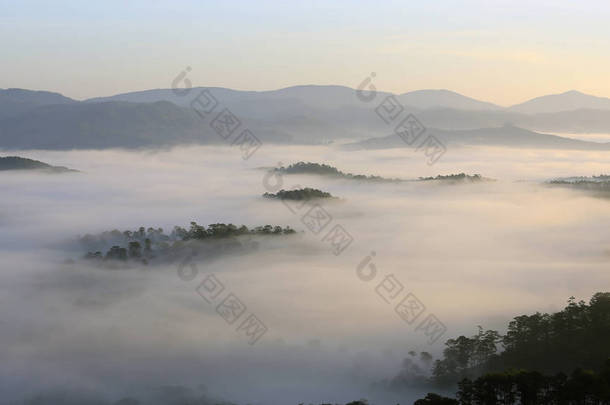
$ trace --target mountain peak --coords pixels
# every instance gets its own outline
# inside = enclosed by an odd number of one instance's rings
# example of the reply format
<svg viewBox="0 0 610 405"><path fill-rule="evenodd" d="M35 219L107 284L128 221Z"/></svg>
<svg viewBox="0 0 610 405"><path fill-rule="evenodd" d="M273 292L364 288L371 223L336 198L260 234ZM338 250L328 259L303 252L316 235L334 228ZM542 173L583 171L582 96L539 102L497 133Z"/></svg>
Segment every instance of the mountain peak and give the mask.
<svg viewBox="0 0 610 405"><path fill-rule="evenodd" d="M571 90L558 94L553 94L534 98L523 103L515 105L509 108L512 111L529 114L546 113L550 113L573 110L587 109L610 110L610 99L591 95L575 90Z"/></svg>
<svg viewBox="0 0 610 405"><path fill-rule="evenodd" d="M586 94L577 90L570 90L560 94L567 95L586 95Z"/></svg>
<svg viewBox="0 0 610 405"><path fill-rule="evenodd" d="M58 93L46 91L30 90L18 88L10 88L6 89L0 89L0 119L24 113L32 109L40 106L56 104L64 104L75 103L76 101Z"/></svg>

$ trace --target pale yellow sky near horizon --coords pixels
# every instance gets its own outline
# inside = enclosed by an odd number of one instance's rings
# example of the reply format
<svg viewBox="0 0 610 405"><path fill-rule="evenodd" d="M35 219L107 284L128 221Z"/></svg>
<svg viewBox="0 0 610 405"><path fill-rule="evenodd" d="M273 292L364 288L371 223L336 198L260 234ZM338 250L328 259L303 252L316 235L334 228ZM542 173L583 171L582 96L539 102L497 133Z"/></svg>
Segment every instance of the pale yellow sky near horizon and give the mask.
<svg viewBox="0 0 610 405"><path fill-rule="evenodd" d="M105 2L101 4L64 0L52 6L42 1L31 0L20 2L0 1L0 44L5 54L0 68L0 88L18 87L59 92L69 97L81 99L156 88L169 88L174 77L187 66L193 67L189 77L195 86L215 86L241 90L271 90L297 85L310 84L356 86L372 72L376 72L375 85L380 90L399 93L422 89L448 89L470 97L504 106L520 103L535 97L575 90L602 97L610 97L610 55L607 51L610 47L610 2L599 0L575 2L567 0L444 0L426 4L390 0L381 4L366 0L322 2L236 1L224 5L209 1Z"/></svg>

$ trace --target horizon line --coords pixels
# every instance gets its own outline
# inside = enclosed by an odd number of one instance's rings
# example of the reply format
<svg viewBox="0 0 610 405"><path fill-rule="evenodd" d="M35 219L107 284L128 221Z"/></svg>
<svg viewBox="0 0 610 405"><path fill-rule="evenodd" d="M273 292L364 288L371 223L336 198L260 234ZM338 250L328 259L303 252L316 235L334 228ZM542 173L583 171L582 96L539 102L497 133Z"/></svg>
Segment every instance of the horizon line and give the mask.
<svg viewBox="0 0 610 405"><path fill-rule="evenodd" d="M455 94L477 102L489 104L496 107L507 109L542 97L563 95L569 93L577 93L588 96L610 100L610 97L596 95L583 92L579 90L572 89L556 93L545 94L526 99L526 100L515 104L507 105L498 104L493 102L472 97L447 88L422 88L399 93L382 90L376 90L378 93L389 94L400 96L412 93L424 91L443 91ZM344 85L336 84L298 84L273 89L261 90L248 90L217 86L192 86L191 89L199 89L204 88L229 90L237 92L260 93L276 92L298 87L340 87L356 91L356 88ZM161 90L172 90L172 87L161 87L121 92L108 95L97 96L85 98L77 98L69 96L62 92L58 91L39 89L31 89L20 87L9 87L5 88L0 88L0 90L12 90L39 91L58 94L79 102L91 100L99 98L106 98L129 94Z"/></svg>

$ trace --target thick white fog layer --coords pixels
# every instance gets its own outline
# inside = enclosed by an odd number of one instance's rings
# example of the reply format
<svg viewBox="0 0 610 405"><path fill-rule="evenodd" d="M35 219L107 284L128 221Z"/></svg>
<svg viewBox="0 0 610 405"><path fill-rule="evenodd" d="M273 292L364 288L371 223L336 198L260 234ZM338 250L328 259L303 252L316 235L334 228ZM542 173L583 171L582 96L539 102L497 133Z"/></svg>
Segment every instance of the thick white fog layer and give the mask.
<svg viewBox="0 0 610 405"><path fill-rule="evenodd" d="M377 403L413 400L422 392L385 392L370 385L397 374L409 350L428 351L438 358L446 339L462 334L475 334L477 326L502 329L512 317L524 313L559 310L570 295L583 300L610 285L608 262L610 258L610 200L580 192L543 185L543 181L562 176L590 175L610 172L608 152L501 149L451 149L435 166L427 166L425 156L408 148L382 151L344 152L333 147L263 146L246 162L237 149L228 147L194 147L152 152L116 151L22 152L18 155L80 170L73 174L0 172L0 389L6 402L64 391L112 402L125 397L160 398L182 389L238 403L283 404L343 402L367 397ZM263 240L257 251L200 263L197 278L186 282L177 275L176 265L152 266L146 269L110 270L87 265L79 259L85 253L75 240L80 235L150 226L170 231L174 225L188 226L191 220L205 225L220 222L248 225L289 225L303 234ZM406 179L463 172L494 178L496 182L456 185L417 182L381 184L310 176L283 176L284 189L298 186L320 188L342 199L323 205L333 218L330 227L339 224L353 236L353 243L337 257L322 233L315 235L300 221L308 207L293 213L279 201L263 199L265 168L304 160L330 164L346 172ZM195 291L207 274L213 274L269 328L254 346ZM404 285L401 297L410 291L426 306L426 312L410 326L374 290L390 274ZM448 328L445 334L432 345L417 323L432 313ZM378 274L369 282L359 279L355 268L370 255Z"/></svg>
<svg viewBox="0 0 610 405"><path fill-rule="evenodd" d="M610 134L606 133L575 133L550 131L545 131L543 132L555 135L565 137L587 141L602 143L610 142Z"/></svg>

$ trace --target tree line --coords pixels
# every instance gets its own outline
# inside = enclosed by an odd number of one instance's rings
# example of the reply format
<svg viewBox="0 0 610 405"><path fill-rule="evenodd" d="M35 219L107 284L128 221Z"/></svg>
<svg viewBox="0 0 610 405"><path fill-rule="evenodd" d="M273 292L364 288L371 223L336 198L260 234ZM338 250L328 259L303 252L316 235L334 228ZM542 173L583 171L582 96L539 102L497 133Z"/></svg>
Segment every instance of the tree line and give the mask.
<svg viewBox="0 0 610 405"><path fill-rule="evenodd" d="M444 175L438 175L434 177L419 177L417 181L447 181L452 182L467 181L474 182L489 181L493 180L488 178L483 177L479 174L470 175L463 173Z"/></svg>
<svg viewBox="0 0 610 405"><path fill-rule="evenodd" d="M295 230L288 226L286 227L267 225L250 228L244 225L238 226L231 224L217 223L206 226L200 225L192 221L188 229L176 225L170 234L165 234L162 228L147 228L142 227L134 231L122 231L116 230L104 232L98 235L86 235L80 239L81 244L89 248L95 247L99 249L85 253L84 259L122 261L135 260L147 264L149 260L160 254L182 247L184 242L193 241L216 241L229 240L234 243L239 236L268 235L274 236L295 234ZM99 246L111 246L104 254Z"/></svg>
<svg viewBox="0 0 610 405"><path fill-rule="evenodd" d="M292 190L280 190L276 193L269 193L267 192L263 194L263 197L272 199L287 200L293 200L300 201L304 200L321 199L329 199L336 198L329 193L321 190L307 187L307 188L296 189Z"/></svg>
<svg viewBox="0 0 610 405"><path fill-rule="evenodd" d="M465 378L458 383L458 390L455 398L444 397L430 392L425 398L415 401L414 405L510 405L514 404L527 405L605 405L610 404L610 360L607 360L601 370L597 372L580 368L575 369L569 376L564 373L558 373L554 375L544 375L538 371L512 370L499 373L489 373L475 379Z"/></svg>
<svg viewBox="0 0 610 405"><path fill-rule="evenodd" d="M404 180L398 179L392 179L371 175L359 175L350 173L346 173L341 171L335 167L325 164L299 161L286 167L281 167L273 169L273 170L283 174L310 174L335 177L355 180L359 180L383 182L399 182Z"/></svg>
<svg viewBox="0 0 610 405"><path fill-rule="evenodd" d="M460 336L446 342L443 357L434 363L430 380L436 387L459 387L455 399L444 398L436 394L431 394L415 404L460 404L464 405L497 404L610 404L610 308L610 292L598 292L592 296L588 303L570 298L565 308L555 314L539 313L517 316L509 323L505 334L479 327L478 333L472 337Z"/></svg>

